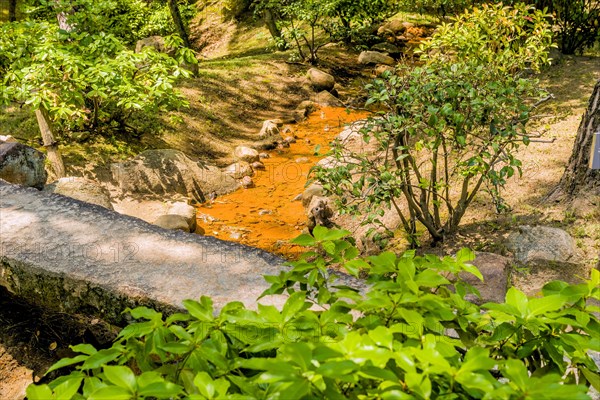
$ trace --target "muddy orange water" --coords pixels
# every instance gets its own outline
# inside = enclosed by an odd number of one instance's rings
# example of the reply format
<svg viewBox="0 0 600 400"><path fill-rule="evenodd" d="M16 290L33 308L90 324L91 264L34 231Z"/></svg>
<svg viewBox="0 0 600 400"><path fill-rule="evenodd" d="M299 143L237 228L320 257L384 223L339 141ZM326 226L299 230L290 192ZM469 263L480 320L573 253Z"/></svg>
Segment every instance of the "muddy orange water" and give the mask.
<svg viewBox="0 0 600 400"><path fill-rule="evenodd" d="M348 112L342 108L323 107L315 112L305 121L299 124L289 126L291 132L282 136L296 136L296 143L292 143L287 149L267 151L270 157L262 160L266 167L265 171L255 171L253 178L255 186L247 189L241 189L231 194L219 197L212 202L199 206L199 223L204 229L206 235L237 242L260 248L292 258L302 249L287 244L289 240L299 235L305 227L307 218L301 201L294 199L304 191L309 171L329 150L329 144L347 124L366 117L366 112ZM320 147L316 156L316 146Z"/></svg>

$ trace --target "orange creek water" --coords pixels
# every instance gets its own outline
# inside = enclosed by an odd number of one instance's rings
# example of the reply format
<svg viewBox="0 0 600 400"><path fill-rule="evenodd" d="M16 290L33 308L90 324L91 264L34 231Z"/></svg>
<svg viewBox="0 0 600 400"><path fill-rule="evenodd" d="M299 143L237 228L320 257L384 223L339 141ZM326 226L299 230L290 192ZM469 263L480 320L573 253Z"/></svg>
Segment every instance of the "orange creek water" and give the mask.
<svg viewBox="0 0 600 400"><path fill-rule="evenodd" d="M199 207L199 224L204 228L206 236L214 236L224 240L233 241L260 248L292 258L301 250L287 242L302 233L307 219L302 202L294 199L304 191L310 169L329 151L329 144L348 123L367 117L367 112L348 112L342 108L324 107L314 112L305 122L289 126L292 130L283 136L296 136L296 143L292 143L289 148L267 152L271 157L262 160L266 168L264 171L256 171L253 177L254 187L237 191L228 195L222 196L211 202L203 204Z"/></svg>

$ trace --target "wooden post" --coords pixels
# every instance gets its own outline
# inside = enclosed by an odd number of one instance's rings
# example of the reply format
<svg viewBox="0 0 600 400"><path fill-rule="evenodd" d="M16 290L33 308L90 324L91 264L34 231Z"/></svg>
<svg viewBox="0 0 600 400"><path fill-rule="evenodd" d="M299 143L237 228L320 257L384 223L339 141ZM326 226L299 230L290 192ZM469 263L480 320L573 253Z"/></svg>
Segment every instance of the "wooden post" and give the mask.
<svg viewBox="0 0 600 400"><path fill-rule="evenodd" d="M56 178L61 178L65 176L65 169L62 158L58 149L58 144L55 140L51 129L47 112L42 105L35 112L44 146L47 150L47 156Z"/></svg>

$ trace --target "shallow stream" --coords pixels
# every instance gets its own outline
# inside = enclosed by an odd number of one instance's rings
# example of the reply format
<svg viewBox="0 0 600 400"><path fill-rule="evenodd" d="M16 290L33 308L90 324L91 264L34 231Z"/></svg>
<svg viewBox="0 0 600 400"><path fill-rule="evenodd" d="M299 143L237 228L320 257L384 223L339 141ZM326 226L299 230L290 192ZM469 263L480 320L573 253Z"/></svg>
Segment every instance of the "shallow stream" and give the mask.
<svg viewBox="0 0 600 400"><path fill-rule="evenodd" d="M299 235L305 228L307 217L301 201L298 197L305 189L310 169L329 151L329 144L344 128L347 124L366 117L368 113L355 111L349 112L345 108L324 107L315 112L305 121L296 125L289 125L290 131L282 136L295 136L296 142L290 144L289 148L268 151L269 157L262 160L265 166L265 171L256 171L253 177L254 187L237 191L200 206L198 210L199 217L198 222L204 229L206 235L241 243L293 258L300 249L288 244L289 240Z"/></svg>

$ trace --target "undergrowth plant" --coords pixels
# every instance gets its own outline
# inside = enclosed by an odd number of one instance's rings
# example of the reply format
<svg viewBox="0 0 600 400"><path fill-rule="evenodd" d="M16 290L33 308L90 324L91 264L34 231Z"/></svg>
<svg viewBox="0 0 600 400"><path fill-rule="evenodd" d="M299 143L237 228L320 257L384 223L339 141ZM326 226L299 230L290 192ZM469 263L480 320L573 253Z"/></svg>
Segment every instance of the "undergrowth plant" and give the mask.
<svg viewBox="0 0 600 400"><path fill-rule="evenodd" d="M590 279L576 286L557 281L545 285L540 298L529 298L515 288L508 290L505 303L488 303L478 306L466 300L465 295L477 291L461 280L458 273L471 273L481 278L479 271L469 263L474 253L464 248L453 257L417 256L412 250L399 256L389 252L366 258L358 258L358 251L346 238L350 232L316 227L311 235L301 235L293 243L315 247L290 265L290 269L266 278L271 285L262 296L285 293L288 297L283 308L259 304L255 311L238 302L231 302L216 311L209 297L183 301L187 312L168 315L143 307L126 310L136 321L123 329L111 347L99 350L88 344L73 346L77 356L59 361L49 370L68 369L69 373L47 384L28 386L28 400L69 399L346 399L423 399L436 398L459 399L588 399L586 393L591 385L599 389L598 368L588 354L590 350L600 351L600 324L595 313L600 310L588 301L600 299L600 272L594 270ZM333 265L355 276L366 276L366 285L360 290L336 280Z"/></svg>

